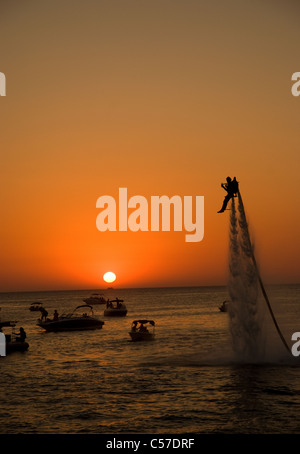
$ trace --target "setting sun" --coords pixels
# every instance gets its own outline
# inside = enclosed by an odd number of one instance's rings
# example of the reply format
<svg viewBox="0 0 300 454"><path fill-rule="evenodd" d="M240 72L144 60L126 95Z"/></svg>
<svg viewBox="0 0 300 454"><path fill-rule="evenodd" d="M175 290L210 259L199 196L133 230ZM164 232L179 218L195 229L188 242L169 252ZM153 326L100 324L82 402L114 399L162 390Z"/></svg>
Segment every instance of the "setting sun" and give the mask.
<svg viewBox="0 0 300 454"><path fill-rule="evenodd" d="M108 283L114 282L116 278L116 275L112 272L106 272L103 277L104 281Z"/></svg>

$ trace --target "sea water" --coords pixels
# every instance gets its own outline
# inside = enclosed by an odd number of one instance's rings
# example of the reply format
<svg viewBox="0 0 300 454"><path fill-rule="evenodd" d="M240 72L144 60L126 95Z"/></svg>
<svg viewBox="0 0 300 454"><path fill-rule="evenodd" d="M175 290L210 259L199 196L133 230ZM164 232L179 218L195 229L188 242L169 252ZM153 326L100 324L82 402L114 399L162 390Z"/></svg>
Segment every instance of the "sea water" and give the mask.
<svg viewBox="0 0 300 454"><path fill-rule="evenodd" d="M105 323L101 330L46 333L36 324L39 313L29 311L30 303L41 301L51 317L56 308L60 314L70 312L93 292L88 290L24 293L8 293L0 295L1 318L19 321L16 328L23 326L27 334L29 350L25 352L15 352L0 358L0 397L1 401L0 430L2 434L22 433L27 434L116 434L249 433L300 433L300 361L286 351L267 312L264 318L267 333L264 357L252 362L237 356L232 341L228 313L223 313L218 309L223 301L229 299L226 287L195 287L191 288L115 289L103 291L105 298L123 298L128 310L127 316L122 318L103 317L104 305L94 306L94 311ZM299 285L266 287L277 321L288 342L292 345L291 335L300 329ZM129 335L131 322L139 317L156 321L156 339L152 342L132 342Z"/></svg>

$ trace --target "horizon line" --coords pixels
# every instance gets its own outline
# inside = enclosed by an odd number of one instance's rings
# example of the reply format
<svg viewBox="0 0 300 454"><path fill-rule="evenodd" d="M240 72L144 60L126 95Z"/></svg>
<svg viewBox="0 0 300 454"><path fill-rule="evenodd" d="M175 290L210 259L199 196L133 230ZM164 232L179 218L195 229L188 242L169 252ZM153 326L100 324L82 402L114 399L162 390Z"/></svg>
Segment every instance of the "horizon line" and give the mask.
<svg viewBox="0 0 300 454"><path fill-rule="evenodd" d="M170 289L183 288L220 287L226 287L229 285L227 284L207 284L197 285L163 286L156 286L134 287L111 287L99 288L101 287L95 288L78 288L64 289L30 290L14 290L0 291L0 294L11 293L31 293L46 292L44 293L51 292L68 292L77 291L75 292L84 291L97 292L109 290L131 290L154 289ZM271 286L285 286L300 285L300 283L270 283L264 285Z"/></svg>

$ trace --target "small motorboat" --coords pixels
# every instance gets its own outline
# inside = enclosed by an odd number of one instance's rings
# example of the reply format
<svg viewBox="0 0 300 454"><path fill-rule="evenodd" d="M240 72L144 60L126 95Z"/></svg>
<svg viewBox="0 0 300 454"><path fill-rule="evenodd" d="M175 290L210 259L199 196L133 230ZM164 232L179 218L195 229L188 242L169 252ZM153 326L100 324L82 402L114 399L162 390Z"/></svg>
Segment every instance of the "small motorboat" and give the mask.
<svg viewBox="0 0 300 454"><path fill-rule="evenodd" d="M16 322L1 322L0 327L2 332L2 327L11 327L12 329L11 334L5 334L5 347L4 345L5 354L4 356L9 353L18 351L21 352L28 350L29 346L28 342L25 341L26 337L26 334L23 328L20 328L20 333L15 333L14 329L16 325ZM4 348L1 348L1 354L3 349Z"/></svg>
<svg viewBox="0 0 300 454"><path fill-rule="evenodd" d="M69 331L78 330L88 330L101 329L104 324L104 322L94 315L92 306L88 305L81 305L76 307L72 313L68 314L62 314L61 316L57 316L55 319L51 319L47 318L46 320L39 319L37 325L44 329L48 332ZM89 308L89 312L85 311ZM82 309L84 311L82 314Z"/></svg>
<svg viewBox="0 0 300 454"><path fill-rule="evenodd" d="M117 298L114 300L110 301L108 300L106 304L106 308L104 311L104 316L126 316L127 312L127 310L126 305L125 305L123 300Z"/></svg>
<svg viewBox="0 0 300 454"><path fill-rule="evenodd" d="M2 319L1 315L0 317L0 329L1 331L2 327L11 327L16 325L17 321L3 320ZM1 308L0 306L0 310L1 312Z"/></svg>
<svg viewBox="0 0 300 454"><path fill-rule="evenodd" d="M29 308L30 311L40 311L41 307L42 307L42 303L40 302L35 302L31 303L31 304Z"/></svg>
<svg viewBox="0 0 300 454"><path fill-rule="evenodd" d="M18 352L23 352L29 349L29 344L25 341L16 340L16 339L9 341L7 338L6 345L6 354L13 352L20 351Z"/></svg>
<svg viewBox="0 0 300 454"><path fill-rule="evenodd" d="M223 305L219 306L219 310L222 312L227 312L228 310L228 306L229 302L225 300L222 304Z"/></svg>
<svg viewBox="0 0 300 454"><path fill-rule="evenodd" d="M0 319L0 329L1 331L3 327L13 327L15 326L17 322L15 321L1 321Z"/></svg>
<svg viewBox="0 0 300 454"><path fill-rule="evenodd" d="M83 300L86 304L91 305L106 304L107 300L103 297L103 295L97 293L93 293L90 297L83 299Z"/></svg>
<svg viewBox="0 0 300 454"><path fill-rule="evenodd" d="M131 336L132 341L147 341L154 340L155 334L154 332L155 328L155 322L152 320L135 320L132 322L131 331L129 332L130 338Z"/></svg>

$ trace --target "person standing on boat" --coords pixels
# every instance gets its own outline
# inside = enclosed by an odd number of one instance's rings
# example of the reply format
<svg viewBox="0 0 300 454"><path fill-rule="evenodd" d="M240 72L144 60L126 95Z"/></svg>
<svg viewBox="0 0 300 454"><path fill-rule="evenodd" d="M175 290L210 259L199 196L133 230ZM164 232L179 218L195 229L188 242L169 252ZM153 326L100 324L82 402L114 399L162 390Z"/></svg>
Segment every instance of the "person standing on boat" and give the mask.
<svg viewBox="0 0 300 454"><path fill-rule="evenodd" d="M59 315L56 309L55 310L53 316L53 321L58 321Z"/></svg>
<svg viewBox="0 0 300 454"><path fill-rule="evenodd" d="M40 310L41 314L42 314L41 316L41 320L45 319L46 322L47 320L48 312L45 308L41 307Z"/></svg>

